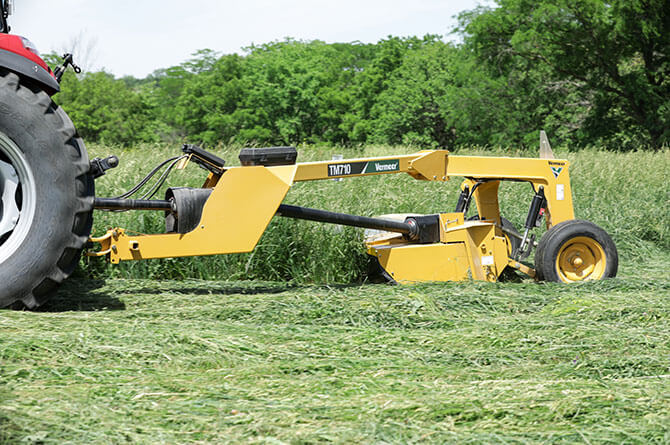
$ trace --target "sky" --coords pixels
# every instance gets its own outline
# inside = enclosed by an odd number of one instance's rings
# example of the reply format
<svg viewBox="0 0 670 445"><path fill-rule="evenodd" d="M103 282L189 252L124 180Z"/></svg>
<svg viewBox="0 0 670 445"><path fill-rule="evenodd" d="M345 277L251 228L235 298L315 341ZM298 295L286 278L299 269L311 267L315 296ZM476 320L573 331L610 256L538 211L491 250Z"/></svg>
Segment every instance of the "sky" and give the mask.
<svg viewBox="0 0 670 445"><path fill-rule="evenodd" d="M388 36L422 36L426 34L438 34L457 41L457 36L449 34L457 24L455 17L459 12L490 4L489 0L248 0L240 1L210 0L14 0L14 14L9 20L13 33L29 38L42 53L54 52L61 53L74 51L75 60L86 70L104 69L118 77L128 75L143 78L157 69L177 65L189 59L196 50L208 48L224 54L243 53L242 48L286 38L332 42L375 42Z"/></svg>

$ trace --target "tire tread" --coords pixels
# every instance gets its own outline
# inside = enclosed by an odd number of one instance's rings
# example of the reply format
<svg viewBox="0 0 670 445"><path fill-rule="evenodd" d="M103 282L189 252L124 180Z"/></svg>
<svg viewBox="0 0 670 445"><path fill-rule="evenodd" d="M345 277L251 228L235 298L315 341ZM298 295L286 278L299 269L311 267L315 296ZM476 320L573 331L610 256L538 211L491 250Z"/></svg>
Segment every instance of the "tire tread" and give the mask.
<svg viewBox="0 0 670 445"><path fill-rule="evenodd" d="M8 306L16 307L19 300L26 308L33 309L45 302L48 297L75 269L79 261L80 255L91 231L94 194L93 180L89 177L90 165L86 149L72 122L65 112L55 103L47 93L30 85L24 85L18 75L5 69L0 69L0 88L15 88L17 96L28 103L37 106L42 112L44 120L59 133L65 145L70 145L73 149L69 151L70 159L76 170L77 180L82 182L84 186L74 187L77 193L71 235L63 247L59 259L50 269L48 274L26 294Z"/></svg>
<svg viewBox="0 0 670 445"><path fill-rule="evenodd" d="M604 229L589 221L585 220L568 220L555 225L544 234L539 243L535 253L535 267L538 280L560 281L556 275L555 268L550 266L555 260L555 256L563 243L568 240L578 236L586 236L591 238L599 243L605 252L606 269L604 273L603 279L610 278L616 276L618 265L618 253L615 245L611 238ZM547 257L551 254L551 258Z"/></svg>

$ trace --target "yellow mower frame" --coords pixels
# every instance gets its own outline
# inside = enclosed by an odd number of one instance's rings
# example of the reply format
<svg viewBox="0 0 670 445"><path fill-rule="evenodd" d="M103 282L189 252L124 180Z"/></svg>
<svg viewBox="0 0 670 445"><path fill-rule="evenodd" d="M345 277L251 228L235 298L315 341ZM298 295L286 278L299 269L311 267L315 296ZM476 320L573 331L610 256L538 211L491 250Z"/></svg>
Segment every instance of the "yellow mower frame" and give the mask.
<svg viewBox="0 0 670 445"><path fill-rule="evenodd" d="M543 194L544 215L548 229L574 219L568 160L500 157L454 156L443 150L429 150L407 155L324 161L271 166L260 165L228 167L209 173L202 188L212 190L204 204L199 224L187 233L133 234L122 228L110 229L104 236L91 238L101 248L88 252L89 256L107 256L112 263L131 260L249 252L254 249L272 218L281 212L280 206L291 186L297 182L361 176L406 173L418 180L446 181L455 176L465 177L460 190L469 190L479 212L479 220L465 221L463 212L442 213L434 216L439 223L434 229L439 231L429 242L397 233L388 233L366 240L367 252L377 259L388 276L397 282L473 280L496 281L505 267L513 267L532 277L536 276L536 270L513 257L510 236L503 230L497 191L502 180L530 182L535 191ZM560 273L571 278L561 281L579 281L584 272L584 279L605 278L604 262L611 260L604 255L583 255L584 250L602 252L603 248L597 239L594 245L580 244L568 249L569 255L555 260Z"/></svg>

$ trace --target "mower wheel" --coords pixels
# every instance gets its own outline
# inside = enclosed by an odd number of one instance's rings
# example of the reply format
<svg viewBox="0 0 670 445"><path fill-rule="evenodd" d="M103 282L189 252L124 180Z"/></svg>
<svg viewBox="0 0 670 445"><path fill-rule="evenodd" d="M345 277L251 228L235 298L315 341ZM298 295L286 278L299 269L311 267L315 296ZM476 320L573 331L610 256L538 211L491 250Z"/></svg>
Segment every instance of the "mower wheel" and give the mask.
<svg viewBox="0 0 670 445"><path fill-rule="evenodd" d="M74 271L91 230L94 189L87 152L72 123L64 111L55 104L47 94L30 83L25 83L15 74L0 68L0 284L0 307L21 307L34 308L42 304L56 287Z"/></svg>
<svg viewBox="0 0 670 445"><path fill-rule="evenodd" d="M582 220L569 220L556 225L547 231L540 240L535 255L535 266L538 278L547 281L570 283L591 280L600 280L616 276L618 265L618 255L616 247L610 236L603 229L588 221Z"/></svg>

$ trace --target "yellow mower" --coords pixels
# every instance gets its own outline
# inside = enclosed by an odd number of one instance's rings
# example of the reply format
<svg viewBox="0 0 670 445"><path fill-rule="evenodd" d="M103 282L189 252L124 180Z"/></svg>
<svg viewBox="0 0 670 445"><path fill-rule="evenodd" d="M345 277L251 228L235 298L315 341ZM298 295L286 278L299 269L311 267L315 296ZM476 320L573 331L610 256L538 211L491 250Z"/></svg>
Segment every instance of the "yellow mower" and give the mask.
<svg viewBox="0 0 670 445"><path fill-rule="evenodd" d="M145 259L249 252L253 250L272 218L278 216L373 229L378 232L366 239L367 252L377 260L384 275L390 280L402 283L426 281L453 281L470 279L495 282L507 266L539 279L568 282L602 279L616 275L618 259L615 245L605 231L590 222L574 219L568 160L554 160L550 150L539 159L496 157L450 156L447 151L420 151L414 154L331 161L296 163L297 151L292 147L255 148L243 149L240 154L241 166L227 167L222 159L196 146L183 145L184 156L173 160L183 168L190 160L210 171L201 188L169 188L165 200L141 200L122 198L95 198L95 208L109 210L160 210L166 214L166 233L138 235L121 228L110 229L102 236L90 239L100 247L86 255L108 257L112 263ZM465 177L455 211L421 216L374 218L282 204L289 189L295 182L404 173L420 180L445 182L452 176ZM501 181L529 182L534 190L523 232L519 233L499 214L498 189ZM543 218L548 230L537 244L529 233ZM464 216L473 201L479 214L475 220L466 220ZM534 268L521 261L537 246ZM116 164L116 158L104 162Z"/></svg>

